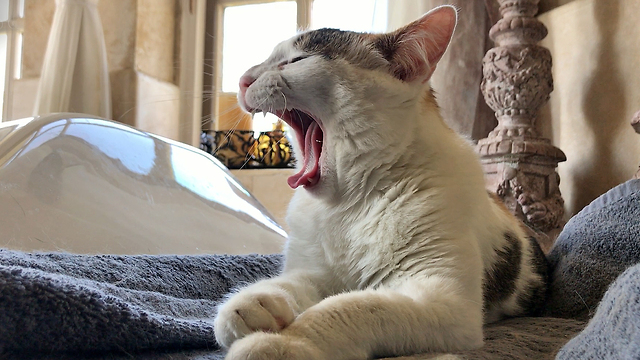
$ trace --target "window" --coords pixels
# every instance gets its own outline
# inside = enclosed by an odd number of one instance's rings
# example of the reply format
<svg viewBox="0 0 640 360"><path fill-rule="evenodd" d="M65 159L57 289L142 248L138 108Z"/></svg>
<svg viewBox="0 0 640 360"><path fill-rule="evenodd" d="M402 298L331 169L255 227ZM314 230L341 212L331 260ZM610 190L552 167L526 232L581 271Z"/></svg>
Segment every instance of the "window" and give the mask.
<svg viewBox="0 0 640 360"><path fill-rule="evenodd" d="M12 120L12 109L13 81L21 77L22 40L24 8L24 0L0 0L0 95L0 107L1 111L0 116L0 121L5 121Z"/></svg>
<svg viewBox="0 0 640 360"><path fill-rule="evenodd" d="M203 124L205 129L215 128L221 130L235 129L261 131L271 130L277 118L270 114L266 115L256 114L253 118L239 110L236 98L239 77L249 68L267 58L276 44L292 36L300 29L330 27L363 32L385 32L387 23L387 0L295 0L284 1L254 0L220 0L215 2L215 9L208 9L207 32L213 40L208 42L205 53L216 55L206 60L205 69L210 69L211 79L205 81L205 94L213 95L213 101L204 104L203 115L207 115Z"/></svg>
<svg viewBox="0 0 640 360"><path fill-rule="evenodd" d="M234 111L237 107L236 96L238 89L238 80L247 69L256 64L256 59L266 59L270 54L272 50L279 42L296 34L297 28L297 5L295 1L282 1L235 6L229 6L224 9L223 24L222 67L221 88L222 92L219 96L219 109L218 124L221 129L229 129L235 126L249 127L256 131L267 131L272 130L272 124L278 120L273 114L262 115L261 113L254 115L253 119L238 111ZM247 24L266 24L257 31L256 26L247 26ZM264 19L278 19L278 21L271 21L265 22Z"/></svg>
<svg viewBox="0 0 640 360"><path fill-rule="evenodd" d="M388 0L352 0L348 1L340 0L314 0L311 18L311 28L313 29L329 27L360 32L371 32L380 33L387 31L387 12Z"/></svg>

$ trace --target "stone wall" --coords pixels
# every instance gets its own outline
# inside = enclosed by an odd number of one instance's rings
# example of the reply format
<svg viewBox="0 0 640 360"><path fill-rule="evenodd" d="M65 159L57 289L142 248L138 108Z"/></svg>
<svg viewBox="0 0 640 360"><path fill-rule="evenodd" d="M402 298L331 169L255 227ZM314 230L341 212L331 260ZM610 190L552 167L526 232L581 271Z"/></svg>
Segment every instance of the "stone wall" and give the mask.
<svg viewBox="0 0 640 360"><path fill-rule="evenodd" d="M178 0L102 0L97 4L104 31L112 93L112 113L115 120L173 139L178 139L179 129L179 89L177 85L176 65L176 25L179 14ZM20 116L29 116L35 100L35 91L40 73L55 9L55 0L25 0L25 7L23 53L23 79L17 81L15 88L16 96L14 102L15 113Z"/></svg>

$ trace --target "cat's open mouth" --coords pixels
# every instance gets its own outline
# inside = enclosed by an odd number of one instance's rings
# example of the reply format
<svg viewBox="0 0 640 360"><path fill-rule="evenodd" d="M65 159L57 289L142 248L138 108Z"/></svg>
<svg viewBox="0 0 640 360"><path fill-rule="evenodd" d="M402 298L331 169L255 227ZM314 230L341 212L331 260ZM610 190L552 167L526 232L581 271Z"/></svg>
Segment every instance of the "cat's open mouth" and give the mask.
<svg viewBox="0 0 640 360"><path fill-rule="evenodd" d="M288 185L294 189L302 185L308 188L315 186L320 181L320 167L319 162L322 151L323 131L319 123L310 115L300 110L293 109L280 112L275 114L285 121L293 130L296 135L299 147L303 155L302 164L299 172L288 178Z"/></svg>

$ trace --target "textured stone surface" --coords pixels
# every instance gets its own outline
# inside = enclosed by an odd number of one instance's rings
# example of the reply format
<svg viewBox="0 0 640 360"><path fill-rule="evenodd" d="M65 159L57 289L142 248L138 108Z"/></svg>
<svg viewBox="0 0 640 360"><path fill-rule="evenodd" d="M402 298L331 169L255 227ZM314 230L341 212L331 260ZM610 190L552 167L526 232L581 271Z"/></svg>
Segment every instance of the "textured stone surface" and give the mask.
<svg viewBox="0 0 640 360"><path fill-rule="evenodd" d="M540 244L546 252L550 248L552 240L563 226L564 204L559 188L559 177L555 171L558 163L566 160L564 153L538 134L535 121L539 109L548 99L553 87L551 70L552 60L549 50L535 44L547 35L547 28L534 17L537 11L538 0L498 0L502 17L490 30L490 36L496 43L496 47L488 51L483 60L483 71L482 92L487 103L494 111L499 124L487 137L478 142L477 149L484 166L488 190L495 192L503 199L510 210L534 229L547 235L550 240Z"/></svg>
<svg viewBox="0 0 640 360"><path fill-rule="evenodd" d="M24 78L39 77L41 70L49 35L55 9L55 0L25 0L24 19L23 45L22 74Z"/></svg>
<svg viewBox="0 0 640 360"><path fill-rule="evenodd" d="M98 4L98 8L103 25L105 41L110 72L118 71L124 69L133 69L134 67L136 40L136 19L138 15L137 10L136 1L128 0L101 0Z"/></svg>
<svg viewBox="0 0 640 360"><path fill-rule="evenodd" d="M137 0L136 44L135 49L135 64L136 70L165 82L174 82L174 61L176 2L175 0Z"/></svg>

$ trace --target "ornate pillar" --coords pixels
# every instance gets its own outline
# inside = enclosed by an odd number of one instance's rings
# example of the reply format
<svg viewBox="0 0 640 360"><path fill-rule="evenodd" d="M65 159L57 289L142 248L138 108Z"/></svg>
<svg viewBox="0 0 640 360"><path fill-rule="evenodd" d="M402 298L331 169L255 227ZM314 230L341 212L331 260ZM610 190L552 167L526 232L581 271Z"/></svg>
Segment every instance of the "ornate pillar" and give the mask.
<svg viewBox="0 0 640 360"><path fill-rule="evenodd" d="M547 28L533 16L538 12L538 0L498 0L502 17L490 30L489 34L496 46L488 51L483 60L483 72L482 91L486 102L495 112L499 125L484 139L479 140L477 150L481 157L486 177L488 190L495 192L503 199L510 210L536 231L547 234L549 238L540 242L543 250L547 251L564 223L564 203L559 190L559 177L555 170L559 162L566 160L565 154L547 139L540 136L535 128L535 120L538 110L548 99L553 87L551 68L552 61L550 52L546 48L535 45L547 35Z"/></svg>

